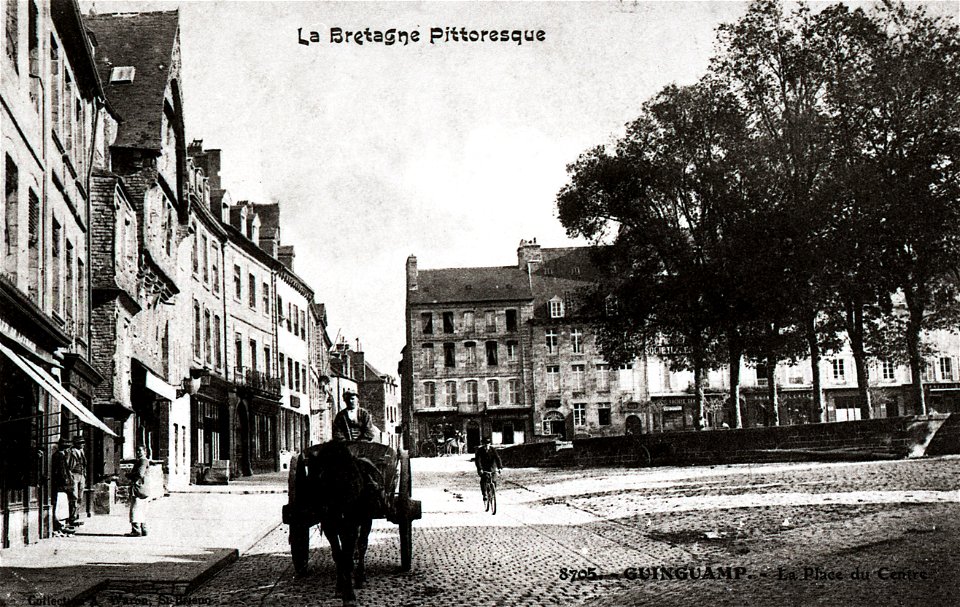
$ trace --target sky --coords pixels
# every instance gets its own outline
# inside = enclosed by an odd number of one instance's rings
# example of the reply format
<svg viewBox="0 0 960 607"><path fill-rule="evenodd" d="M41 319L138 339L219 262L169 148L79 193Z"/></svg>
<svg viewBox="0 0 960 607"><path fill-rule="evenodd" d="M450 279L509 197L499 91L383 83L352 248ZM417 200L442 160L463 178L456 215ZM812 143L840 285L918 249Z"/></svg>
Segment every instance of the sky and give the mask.
<svg viewBox="0 0 960 607"><path fill-rule="evenodd" d="M326 303L331 339L359 340L368 360L382 372L395 374L404 343L405 265L408 255L416 255L421 269L515 264L519 240L535 238L544 248L587 244L568 237L557 219L556 194L567 181L566 166L587 149L616 140L650 97L667 84L692 84L706 71L718 23L735 21L747 8L742 2L436 3L227 2L223 1L115 2L82 2L83 11L180 10L185 137L222 150L222 184L234 201L280 202L282 244L295 246L295 271L315 289L317 302ZM544 32L542 42L429 42L433 27ZM420 41L401 44L331 42L331 29L419 32ZM313 30L321 42L303 45Z"/></svg>

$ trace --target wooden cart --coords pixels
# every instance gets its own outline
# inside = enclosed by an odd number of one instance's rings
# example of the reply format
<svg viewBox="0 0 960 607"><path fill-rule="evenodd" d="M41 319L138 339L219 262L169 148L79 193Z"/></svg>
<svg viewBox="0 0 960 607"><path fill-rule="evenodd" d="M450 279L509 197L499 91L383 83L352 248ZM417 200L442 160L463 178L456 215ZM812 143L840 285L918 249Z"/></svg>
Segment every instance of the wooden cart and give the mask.
<svg viewBox="0 0 960 607"><path fill-rule="evenodd" d="M379 473L383 489L382 510L373 518L383 518L399 526L401 569L405 571L410 569L412 562L412 521L422 518L421 502L412 498L412 480L409 454L404 450L397 451L380 443L358 441L345 443L352 455L371 464ZM288 502L283 508L283 523L289 525L291 553L297 571L304 571L309 557L309 542L310 528L320 522L318 492L319 465L312 465L320 455L324 445L314 445L292 459L290 467Z"/></svg>

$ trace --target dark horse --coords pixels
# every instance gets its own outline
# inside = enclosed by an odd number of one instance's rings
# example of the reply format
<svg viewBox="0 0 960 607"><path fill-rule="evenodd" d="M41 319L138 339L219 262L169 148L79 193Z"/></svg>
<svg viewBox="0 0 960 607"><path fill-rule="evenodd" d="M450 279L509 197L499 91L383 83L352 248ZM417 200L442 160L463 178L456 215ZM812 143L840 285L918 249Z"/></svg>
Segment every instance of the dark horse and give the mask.
<svg viewBox="0 0 960 607"><path fill-rule="evenodd" d="M310 476L316 475L316 498L319 508L321 528L329 543L337 571L336 589L346 605L353 604L356 598L354 588L362 588L365 581L364 561L373 518L382 516L384 511L383 496L384 479L379 469L365 456L367 451L376 452L383 447L374 443L348 443L335 441L321 445L310 460Z"/></svg>

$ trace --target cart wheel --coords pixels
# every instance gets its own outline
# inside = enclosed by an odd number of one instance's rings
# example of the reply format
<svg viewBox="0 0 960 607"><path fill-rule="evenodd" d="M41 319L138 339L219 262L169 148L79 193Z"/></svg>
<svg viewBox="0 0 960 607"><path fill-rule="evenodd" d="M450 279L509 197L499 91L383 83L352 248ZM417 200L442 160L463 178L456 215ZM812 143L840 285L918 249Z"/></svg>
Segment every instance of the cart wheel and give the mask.
<svg viewBox="0 0 960 607"><path fill-rule="evenodd" d="M421 446L420 451L420 455L426 457L433 457L437 456L437 449L436 445L432 442L425 441Z"/></svg>
<svg viewBox="0 0 960 607"><path fill-rule="evenodd" d="M407 451L400 451L400 470L397 501L400 518L399 527L401 562L401 571L409 571L412 565L412 522L411 515L412 479L410 459Z"/></svg>
<svg viewBox="0 0 960 607"><path fill-rule="evenodd" d="M302 574L306 571L309 558L309 541L310 527L304 524L296 523L291 523L289 531L289 540L292 558L295 569L298 574Z"/></svg>

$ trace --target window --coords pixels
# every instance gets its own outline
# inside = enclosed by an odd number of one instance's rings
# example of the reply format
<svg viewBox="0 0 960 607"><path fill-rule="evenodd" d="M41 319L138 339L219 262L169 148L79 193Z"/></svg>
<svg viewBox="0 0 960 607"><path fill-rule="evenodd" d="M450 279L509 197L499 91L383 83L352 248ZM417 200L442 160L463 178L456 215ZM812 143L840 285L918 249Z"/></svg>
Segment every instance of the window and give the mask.
<svg viewBox="0 0 960 607"><path fill-rule="evenodd" d="M465 343L466 359L466 366L476 366L477 364L476 343L472 342Z"/></svg>
<svg viewBox="0 0 960 607"><path fill-rule="evenodd" d="M445 384L445 405L449 407L457 407L457 385L455 381L446 381Z"/></svg>
<svg viewBox="0 0 960 607"><path fill-rule="evenodd" d="M235 334L235 366L237 371L240 372L243 368L243 357L242 353L243 343L243 338L239 332Z"/></svg>
<svg viewBox="0 0 960 607"><path fill-rule="evenodd" d="M199 273L199 258L197 226L196 222L192 222L193 234L192 242L193 246L192 255L192 266L193 274L196 275Z"/></svg>
<svg viewBox="0 0 960 607"><path fill-rule="evenodd" d="M487 341L486 344L486 357L488 366L498 366L498 345L496 341Z"/></svg>
<svg viewBox="0 0 960 607"><path fill-rule="evenodd" d="M895 370L895 366L893 362L889 361L881 361L881 376L883 381L892 381L896 379Z"/></svg>
<svg viewBox="0 0 960 607"><path fill-rule="evenodd" d="M34 302L39 303L39 295L40 291L39 280L40 255L39 255L40 211L39 199L33 189L28 189L28 294ZM81 276L85 275L81 271ZM82 280L81 285L85 284Z"/></svg>
<svg viewBox="0 0 960 607"><path fill-rule="evenodd" d="M471 332L475 330L475 313L472 311L467 311L463 313L462 320L463 318L462 330L465 332Z"/></svg>
<svg viewBox="0 0 960 607"><path fill-rule="evenodd" d="M212 338L212 334L211 315L209 310L204 310L204 328L205 360L208 364L212 362L212 351L213 347Z"/></svg>
<svg viewBox="0 0 960 607"><path fill-rule="evenodd" d="M194 300L193 304L194 310L194 336L193 353L195 359L200 359L201 355L202 342L201 323L201 316L200 305L198 301Z"/></svg>
<svg viewBox="0 0 960 607"><path fill-rule="evenodd" d="M220 290L219 263L218 262L219 252L216 246L212 244L211 267L212 290L214 294L219 294Z"/></svg>
<svg viewBox="0 0 960 607"><path fill-rule="evenodd" d="M74 330L69 326L72 322L74 317L74 294L75 284L73 267L74 259L74 247L68 238L65 242L65 297L65 305L64 314L68 324L68 330L71 334Z"/></svg>
<svg viewBox="0 0 960 607"><path fill-rule="evenodd" d="M766 364L762 363L757 363L755 368L757 381L756 386L768 386L768 368Z"/></svg>
<svg viewBox="0 0 960 607"><path fill-rule="evenodd" d="M518 346L517 342L512 341L508 341L506 345L507 351L507 358L508 362L516 362L518 357Z"/></svg>
<svg viewBox="0 0 960 607"><path fill-rule="evenodd" d="M478 382L472 380L466 382L466 400L468 404L473 405L477 405L479 401L478 398Z"/></svg>
<svg viewBox="0 0 960 607"><path fill-rule="evenodd" d="M287 331L292 331L292 319L294 307L291 302L287 302L287 306L286 327Z"/></svg>
<svg viewBox="0 0 960 607"><path fill-rule="evenodd" d="M242 274L241 269L239 265L234 265L234 275L235 297L238 301L242 299Z"/></svg>
<svg viewBox="0 0 960 607"><path fill-rule="evenodd" d="M271 375L272 365L271 348L265 346L263 350L264 350L264 371L267 375Z"/></svg>
<svg viewBox="0 0 960 607"><path fill-rule="evenodd" d="M602 392L610 390L610 382L609 365L602 363L596 365L597 381L597 390Z"/></svg>
<svg viewBox="0 0 960 607"><path fill-rule="evenodd" d="M598 403L598 424L601 426L609 426L612 422L611 407L610 403Z"/></svg>
<svg viewBox="0 0 960 607"><path fill-rule="evenodd" d="M251 369L256 372L258 368L257 344L256 340L250 338L249 343L251 358L250 356L251 364Z"/></svg>
<svg viewBox="0 0 960 607"><path fill-rule="evenodd" d="M268 283L264 282L262 284L262 300L263 312L266 316L270 314L269 306L270 302L270 294L269 287Z"/></svg>
<svg viewBox="0 0 960 607"><path fill-rule="evenodd" d="M555 297L549 301L549 313L551 318L562 318L564 315L564 304L562 299L558 297Z"/></svg>
<svg viewBox="0 0 960 607"><path fill-rule="evenodd" d="M574 392L584 392L584 379L585 365L579 364L577 365L572 365L572 388Z"/></svg>
<svg viewBox="0 0 960 607"><path fill-rule="evenodd" d="M496 312L494 311L485 311L485 326L487 332L497 332Z"/></svg>
<svg viewBox="0 0 960 607"><path fill-rule="evenodd" d="M292 305L292 317L293 323L292 328L292 332L297 336L300 332L300 320L299 309L296 305Z"/></svg>
<svg viewBox="0 0 960 607"><path fill-rule="evenodd" d="M570 334L573 353L578 354L583 353L583 334L581 330L577 329L572 329Z"/></svg>
<svg viewBox="0 0 960 607"><path fill-rule="evenodd" d="M278 326L281 328L284 326L284 318L283 314L284 312L283 302L282 298L278 295L276 299L276 310Z"/></svg>
<svg viewBox="0 0 960 607"><path fill-rule="evenodd" d="M14 68L19 74L18 57L18 45L19 39L18 16L18 0L7 0L6 5L6 52L7 56L13 63Z"/></svg>
<svg viewBox="0 0 960 607"><path fill-rule="evenodd" d="M421 332L424 334L433 334L433 316L432 312L421 313Z"/></svg>
<svg viewBox="0 0 960 607"><path fill-rule="evenodd" d="M59 136L60 130L61 80L58 44L56 42L53 35L50 36L50 98L52 126L52 130Z"/></svg>
<svg viewBox="0 0 960 607"><path fill-rule="evenodd" d="M936 381L936 375L935 371L936 367L936 364L930 360L922 360L923 368L922 378L926 382L931 382Z"/></svg>
<svg viewBox="0 0 960 607"><path fill-rule="evenodd" d="M429 369L433 369L435 365L435 359L434 348L433 344L422 344L422 361L423 367Z"/></svg>
<svg viewBox="0 0 960 607"><path fill-rule="evenodd" d="M110 77L109 78L111 83L118 82L130 82L134 81L136 68L133 66L116 66L111 69Z"/></svg>
<svg viewBox="0 0 960 607"><path fill-rule="evenodd" d="M301 386L300 365L299 361L294 361L294 391L301 392Z"/></svg>
<svg viewBox="0 0 960 607"><path fill-rule="evenodd" d="M944 381L953 381L954 377L952 361L951 357L940 357L939 363L941 379Z"/></svg>
<svg viewBox="0 0 960 607"><path fill-rule="evenodd" d="M15 265L18 246L19 192L19 169L8 154L5 159L5 223L4 227L5 253Z"/></svg>
<svg viewBox="0 0 960 607"><path fill-rule="evenodd" d="M845 383L846 381L845 375L844 360L842 359L831 359L832 375L833 381L836 383Z"/></svg>
<svg viewBox="0 0 960 607"><path fill-rule="evenodd" d="M213 337L214 343L214 358L215 366L218 368L222 366L221 339L221 320L219 315L214 315L214 333Z"/></svg>
<svg viewBox="0 0 960 607"><path fill-rule="evenodd" d="M85 264L78 257L77 262L77 310L76 315L77 329L76 334L82 338L85 336L86 328L87 294L86 295Z"/></svg>
<svg viewBox="0 0 960 607"><path fill-rule="evenodd" d="M444 343L443 347L444 351L444 366L448 368L452 368L456 367L455 344L451 343Z"/></svg>
<svg viewBox="0 0 960 607"><path fill-rule="evenodd" d="M288 389L293 390L294 388L294 362L292 358L287 358L287 383Z"/></svg>
<svg viewBox="0 0 960 607"><path fill-rule="evenodd" d="M454 333L454 312L443 312L442 318L443 320L443 333Z"/></svg>
<svg viewBox="0 0 960 607"><path fill-rule="evenodd" d="M618 376L618 381L619 389L628 391L633 389L633 365L629 363L620 366Z"/></svg>
<svg viewBox="0 0 960 607"><path fill-rule="evenodd" d="M306 331L307 327L306 318L306 311L300 311L300 335L301 339L306 340Z"/></svg>
<svg viewBox="0 0 960 607"><path fill-rule="evenodd" d="M202 271L203 281L205 284L209 283L209 242L207 236L203 234L202 241L202 253L203 257L202 262L203 266Z"/></svg>
<svg viewBox="0 0 960 607"><path fill-rule="evenodd" d="M522 403L522 400L520 392L520 383L518 379L509 379L507 386L507 404L512 405L517 405Z"/></svg>
<svg viewBox="0 0 960 607"><path fill-rule="evenodd" d="M573 406L573 418L574 426L584 426L586 423L586 407L585 403L575 403Z"/></svg>
<svg viewBox="0 0 960 607"><path fill-rule="evenodd" d="M517 331L517 309L506 309L506 330L509 332L513 332Z"/></svg>
<svg viewBox="0 0 960 607"><path fill-rule="evenodd" d="M423 406L426 407L431 408L436 406L436 384L433 382L424 382L423 399Z"/></svg>
<svg viewBox="0 0 960 607"><path fill-rule="evenodd" d="M174 227L175 223L172 206L168 204L167 207L167 220L165 225L166 245L166 254L169 256L173 254Z"/></svg>
<svg viewBox="0 0 960 607"><path fill-rule="evenodd" d="M559 375L559 366L551 365L546 366L547 380L547 387L550 392L558 392L560 388Z"/></svg>
<svg viewBox="0 0 960 607"><path fill-rule="evenodd" d="M61 276L62 269L61 248L62 244L61 227L58 221L54 218L52 222L52 232L51 253L53 258L52 269L52 295L54 311L59 314L62 313L63 304L62 299Z"/></svg>
<svg viewBox="0 0 960 607"><path fill-rule="evenodd" d="M487 380L487 402L488 406L495 406L500 404L499 380L494 379Z"/></svg>
<svg viewBox="0 0 960 607"><path fill-rule="evenodd" d="M248 304L250 308L255 309L257 304L256 285L256 276L251 272L248 276Z"/></svg>
<svg viewBox="0 0 960 607"><path fill-rule="evenodd" d="M287 374L286 371L286 358L283 353L279 353L278 369L279 373L279 378L281 386L285 386Z"/></svg>
<svg viewBox="0 0 960 607"><path fill-rule="evenodd" d="M558 352L558 334L556 330L548 329L545 334L547 353L552 354Z"/></svg>

